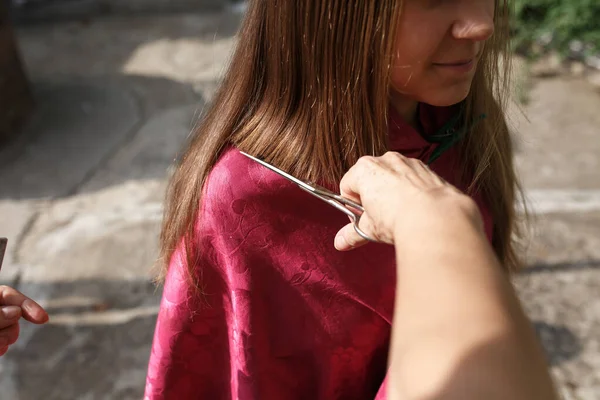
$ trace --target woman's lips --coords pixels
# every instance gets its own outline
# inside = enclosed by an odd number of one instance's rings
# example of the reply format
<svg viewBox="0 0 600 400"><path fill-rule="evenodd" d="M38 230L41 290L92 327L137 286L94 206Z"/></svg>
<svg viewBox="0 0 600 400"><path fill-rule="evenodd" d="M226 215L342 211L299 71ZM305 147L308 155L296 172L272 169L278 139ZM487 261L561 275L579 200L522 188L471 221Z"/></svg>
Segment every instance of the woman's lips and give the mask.
<svg viewBox="0 0 600 400"><path fill-rule="evenodd" d="M467 73L473 70L475 65L475 57L470 59L462 60L445 63L433 63L433 66L446 71L454 73Z"/></svg>

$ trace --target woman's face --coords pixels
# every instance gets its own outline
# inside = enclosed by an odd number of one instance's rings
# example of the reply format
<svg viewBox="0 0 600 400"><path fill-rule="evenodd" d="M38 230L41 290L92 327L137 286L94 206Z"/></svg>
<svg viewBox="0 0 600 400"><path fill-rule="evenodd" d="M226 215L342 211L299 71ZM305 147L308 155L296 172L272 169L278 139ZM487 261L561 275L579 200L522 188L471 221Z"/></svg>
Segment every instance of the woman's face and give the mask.
<svg viewBox="0 0 600 400"><path fill-rule="evenodd" d="M494 30L494 19L495 4L494 0L405 0L396 39L396 50L391 73L393 93L396 100L418 101L437 106L448 106L464 100L469 92L478 62L486 40L490 38Z"/></svg>

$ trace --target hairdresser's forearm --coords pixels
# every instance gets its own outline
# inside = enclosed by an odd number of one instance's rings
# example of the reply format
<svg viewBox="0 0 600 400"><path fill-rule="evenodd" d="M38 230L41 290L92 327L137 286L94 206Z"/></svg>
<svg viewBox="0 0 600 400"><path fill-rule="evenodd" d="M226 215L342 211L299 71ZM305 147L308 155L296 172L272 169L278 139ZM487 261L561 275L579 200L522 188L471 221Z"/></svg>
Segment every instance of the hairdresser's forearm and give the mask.
<svg viewBox="0 0 600 400"><path fill-rule="evenodd" d="M490 246L475 224L458 218L447 222L444 229L436 229L434 239L429 229L409 234L398 232L396 243L398 270L397 293L392 338L390 399L396 399L530 399L555 399L550 377L533 331L519 304L510 284L503 274Z"/></svg>

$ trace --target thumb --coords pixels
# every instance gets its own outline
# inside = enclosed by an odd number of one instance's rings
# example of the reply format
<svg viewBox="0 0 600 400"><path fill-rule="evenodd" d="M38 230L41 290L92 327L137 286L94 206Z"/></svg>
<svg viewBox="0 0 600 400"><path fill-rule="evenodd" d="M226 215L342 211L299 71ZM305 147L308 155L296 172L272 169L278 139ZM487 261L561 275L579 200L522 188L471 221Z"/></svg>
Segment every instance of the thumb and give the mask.
<svg viewBox="0 0 600 400"><path fill-rule="evenodd" d="M368 241L359 235L355 230L353 223L349 223L340 230L336 235L334 244L335 248L339 251L346 251L354 249L362 246L368 243Z"/></svg>
<svg viewBox="0 0 600 400"><path fill-rule="evenodd" d="M28 321L37 324L43 324L48 322L49 318L48 313L38 304L34 301L30 299L26 299L21 306L23 311L23 317Z"/></svg>

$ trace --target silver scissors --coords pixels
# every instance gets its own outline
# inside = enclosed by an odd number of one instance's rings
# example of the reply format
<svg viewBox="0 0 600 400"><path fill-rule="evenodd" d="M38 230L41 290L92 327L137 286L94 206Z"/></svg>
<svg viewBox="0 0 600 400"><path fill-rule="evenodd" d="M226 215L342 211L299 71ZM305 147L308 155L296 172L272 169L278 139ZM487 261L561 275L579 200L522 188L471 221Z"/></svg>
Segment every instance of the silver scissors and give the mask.
<svg viewBox="0 0 600 400"><path fill-rule="evenodd" d="M298 185L302 189L322 200L349 216L353 224L354 229L359 236L370 242L378 242L370 237L359 227L361 217L364 212L362 205L320 186L310 183L305 182L255 157L240 151L240 153Z"/></svg>

